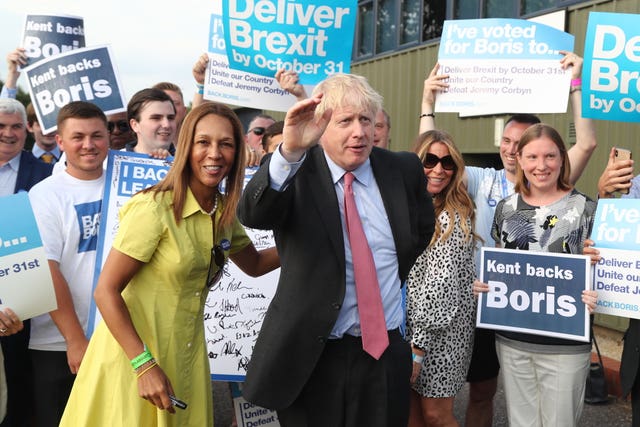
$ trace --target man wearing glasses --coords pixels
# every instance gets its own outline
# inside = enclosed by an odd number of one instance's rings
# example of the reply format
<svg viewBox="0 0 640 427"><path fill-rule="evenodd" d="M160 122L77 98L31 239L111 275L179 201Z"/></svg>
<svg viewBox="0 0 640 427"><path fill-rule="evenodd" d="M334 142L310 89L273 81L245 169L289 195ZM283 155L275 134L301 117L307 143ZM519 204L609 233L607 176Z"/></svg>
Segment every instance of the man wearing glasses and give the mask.
<svg viewBox="0 0 640 427"><path fill-rule="evenodd" d="M113 114L107 116L108 123L107 121L110 143L109 149L119 150L123 149L129 143L135 140L135 136L129 124L126 112L120 112Z"/></svg>
<svg viewBox="0 0 640 427"><path fill-rule="evenodd" d="M257 170L260 164L262 158L266 152L263 148L262 142L266 129L276 122L271 116L264 114L259 114L253 118L249 124L248 129L245 135L245 146L247 150L245 176L245 184L250 180Z"/></svg>
<svg viewBox="0 0 640 427"><path fill-rule="evenodd" d="M270 116L265 114L260 114L255 117L252 120L249 124L245 137L245 141L249 150L261 155L264 154L262 146L262 137L266 129L276 121Z"/></svg>

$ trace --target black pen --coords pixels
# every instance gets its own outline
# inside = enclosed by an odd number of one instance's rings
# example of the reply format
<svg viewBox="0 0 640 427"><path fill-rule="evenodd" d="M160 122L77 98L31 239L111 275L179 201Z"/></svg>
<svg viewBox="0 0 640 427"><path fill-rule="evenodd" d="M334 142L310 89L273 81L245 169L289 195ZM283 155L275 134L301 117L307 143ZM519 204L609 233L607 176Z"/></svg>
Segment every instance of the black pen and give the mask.
<svg viewBox="0 0 640 427"><path fill-rule="evenodd" d="M185 409L187 408L187 403L184 402L180 400L174 396L173 395L169 395L172 405L184 410Z"/></svg>

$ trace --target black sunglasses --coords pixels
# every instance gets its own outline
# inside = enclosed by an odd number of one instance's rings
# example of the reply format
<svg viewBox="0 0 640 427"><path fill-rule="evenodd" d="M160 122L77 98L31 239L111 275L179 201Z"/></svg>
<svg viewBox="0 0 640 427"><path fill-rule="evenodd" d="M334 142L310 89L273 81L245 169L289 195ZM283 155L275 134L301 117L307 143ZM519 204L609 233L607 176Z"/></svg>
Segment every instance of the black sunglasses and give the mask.
<svg viewBox="0 0 640 427"><path fill-rule="evenodd" d="M130 128L129 123L125 120L120 120L116 122L110 122L112 121L107 122L107 126L110 133L112 133L116 126L120 132L126 132L130 130Z"/></svg>
<svg viewBox="0 0 640 427"><path fill-rule="evenodd" d="M208 271L206 285L209 289L219 281L223 273L225 264L225 259L223 250L220 245L214 245L211 251L210 265ZM219 269L213 274L214 265Z"/></svg>
<svg viewBox="0 0 640 427"><path fill-rule="evenodd" d="M452 170L456 169L455 163L451 155L448 155L441 158L431 153L427 153L425 158L423 162L423 166L430 169L435 168L438 163L440 163L443 169L448 170Z"/></svg>
<svg viewBox="0 0 640 427"><path fill-rule="evenodd" d="M263 135L266 129L263 127L255 127L251 129L247 132L252 132L256 135L258 136Z"/></svg>

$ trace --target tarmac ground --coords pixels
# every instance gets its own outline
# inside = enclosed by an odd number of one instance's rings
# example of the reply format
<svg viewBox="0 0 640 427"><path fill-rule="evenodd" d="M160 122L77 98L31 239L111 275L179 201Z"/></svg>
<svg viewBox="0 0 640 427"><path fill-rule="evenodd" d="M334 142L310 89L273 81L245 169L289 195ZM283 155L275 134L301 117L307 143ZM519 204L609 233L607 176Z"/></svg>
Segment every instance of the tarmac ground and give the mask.
<svg viewBox="0 0 640 427"><path fill-rule="evenodd" d="M630 402L611 396L609 403L597 405L585 404L583 412L578 426L583 427L620 427L631 426L631 407ZM230 427L232 420L232 409L228 383L212 382L212 386L214 397L214 426L219 427ZM494 419L493 426L497 427L508 426L503 389L500 384L494 402ZM454 413L461 426L464 426L464 416L467 404L468 386L467 384L457 396L454 407Z"/></svg>

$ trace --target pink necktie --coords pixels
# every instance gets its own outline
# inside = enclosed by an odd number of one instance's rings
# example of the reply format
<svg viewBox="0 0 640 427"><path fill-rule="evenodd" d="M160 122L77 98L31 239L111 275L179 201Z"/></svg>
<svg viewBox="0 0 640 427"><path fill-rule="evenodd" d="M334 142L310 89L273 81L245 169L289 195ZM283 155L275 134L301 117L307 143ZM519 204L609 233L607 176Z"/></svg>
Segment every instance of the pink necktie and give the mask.
<svg viewBox="0 0 640 427"><path fill-rule="evenodd" d="M352 187L354 176L350 171L344 175L344 200L345 218L351 249L356 288L356 294L362 334L363 349L377 360L387 347L389 343L384 313L374 260L357 210Z"/></svg>

